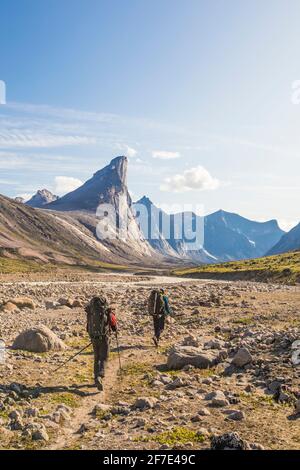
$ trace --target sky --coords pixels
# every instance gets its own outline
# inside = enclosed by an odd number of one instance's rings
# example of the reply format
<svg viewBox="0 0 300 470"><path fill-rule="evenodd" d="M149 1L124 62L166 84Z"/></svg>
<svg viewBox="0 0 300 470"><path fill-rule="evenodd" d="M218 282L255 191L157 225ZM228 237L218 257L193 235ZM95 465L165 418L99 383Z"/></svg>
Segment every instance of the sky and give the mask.
<svg viewBox="0 0 300 470"><path fill-rule="evenodd" d="M300 174L300 76L300 4L299 0L150 0L0 0L0 80L6 84L6 104L0 99L0 193L13 197L20 195L28 197L38 189L47 188L60 195L73 189L116 156L126 154L129 158L128 184L134 201L145 195L166 210L174 205L203 206L204 213L211 213L221 208L260 221L276 218L282 228L287 230L299 222Z"/></svg>

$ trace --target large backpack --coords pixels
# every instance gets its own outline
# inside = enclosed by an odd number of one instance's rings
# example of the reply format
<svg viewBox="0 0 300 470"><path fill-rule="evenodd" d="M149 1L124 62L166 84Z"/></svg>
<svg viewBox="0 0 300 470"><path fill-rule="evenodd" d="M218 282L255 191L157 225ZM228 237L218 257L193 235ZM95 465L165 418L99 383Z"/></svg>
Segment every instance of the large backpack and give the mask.
<svg viewBox="0 0 300 470"><path fill-rule="evenodd" d="M108 336L110 328L108 308L107 302L105 298L101 297L93 297L90 302L86 309L87 315L87 327L88 333L91 338L102 337Z"/></svg>
<svg viewBox="0 0 300 470"><path fill-rule="evenodd" d="M149 315L155 316L159 316L164 314L165 310L165 306L163 296L159 289L155 289L151 291L148 301L148 311Z"/></svg>

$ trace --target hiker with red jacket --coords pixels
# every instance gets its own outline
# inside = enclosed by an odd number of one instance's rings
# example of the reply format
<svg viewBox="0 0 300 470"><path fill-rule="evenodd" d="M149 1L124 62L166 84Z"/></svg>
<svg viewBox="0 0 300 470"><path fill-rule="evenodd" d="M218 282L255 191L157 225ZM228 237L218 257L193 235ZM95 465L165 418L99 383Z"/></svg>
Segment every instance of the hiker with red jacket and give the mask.
<svg viewBox="0 0 300 470"><path fill-rule="evenodd" d="M117 321L116 316L112 309L108 305L107 299L102 296L100 297L93 297L86 308L87 318L87 331L90 337L93 346L94 358L94 378L96 387L101 391L103 390L103 386L102 381L104 377L106 364L109 358L110 338L112 332L117 332Z"/></svg>
<svg viewBox="0 0 300 470"><path fill-rule="evenodd" d="M165 293L164 289L153 289L148 300L148 310L149 314L153 317L154 335L152 339L156 347L158 347L159 342L162 331L163 332L165 325L165 320L167 316L172 314L167 295Z"/></svg>

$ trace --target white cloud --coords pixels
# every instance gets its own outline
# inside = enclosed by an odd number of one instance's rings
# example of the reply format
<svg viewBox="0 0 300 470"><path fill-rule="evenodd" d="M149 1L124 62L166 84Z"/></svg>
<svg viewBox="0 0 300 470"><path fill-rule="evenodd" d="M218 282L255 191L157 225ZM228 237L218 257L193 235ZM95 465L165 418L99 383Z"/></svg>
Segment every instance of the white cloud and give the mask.
<svg viewBox="0 0 300 470"><path fill-rule="evenodd" d="M299 220L295 219L284 219L280 218L278 221L280 228L285 231L289 231L296 226L299 222Z"/></svg>
<svg viewBox="0 0 300 470"><path fill-rule="evenodd" d="M130 157L128 158L133 158L137 155L137 151L136 149L125 144L123 144L118 143L115 147L119 150L125 154L125 156Z"/></svg>
<svg viewBox="0 0 300 470"><path fill-rule="evenodd" d="M55 179L55 183L54 190L55 194L60 195L62 195L72 191L76 189L83 184L81 180L78 179L73 177L61 176L56 176Z"/></svg>
<svg viewBox="0 0 300 470"><path fill-rule="evenodd" d="M152 152L152 158L166 160L175 159L180 158L180 154L179 152L165 151L161 150L157 150Z"/></svg>
<svg viewBox="0 0 300 470"><path fill-rule="evenodd" d="M136 156L137 152L138 151L133 148L128 146L126 146L125 152L126 156L128 156L130 158L134 158Z"/></svg>
<svg viewBox="0 0 300 470"><path fill-rule="evenodd" d="M15 131L11 132L8 130L0 133L0 147L5 149L6 148L46 148L66 146L83 145L92 144L96 143L96 139L92 137L81 136L77 135L62 135L47 133L41 134L37 132L13 130Z"/></svg>
<svg viewBox="0 0 300 470"><path fill-rule="evenodd" d="M197 167L186 170L181 174L177 174L173 176L166 178L160 188L162 191L175 192L184 192L194 190L213 190L219 187L219 180L212 177L208 171L202 166L197 166Z"/></svg>

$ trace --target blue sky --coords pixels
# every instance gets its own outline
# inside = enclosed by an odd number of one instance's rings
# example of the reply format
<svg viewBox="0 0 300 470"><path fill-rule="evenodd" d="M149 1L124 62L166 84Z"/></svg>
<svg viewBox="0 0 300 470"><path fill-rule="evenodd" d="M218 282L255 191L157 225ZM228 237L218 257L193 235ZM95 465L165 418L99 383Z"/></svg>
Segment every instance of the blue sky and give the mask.
<svg viewBox="0 0 300 470"><path fill-rule="evenodd" d="M291 102L293 81L300 80L299 41L300 2L296 0L244 0L150 0L0 0L0 80L5 81L7 89L7 105L0 105L0 192L7 195L31 194L39 188L46 187L61 194L74 187L119 154L127 154L130 160L129 185L135 199L147 194L157 204L203 204L206 213L222 208L258 220L277 218L284 229L299 222L299 195L300 107Z"/></svg>

